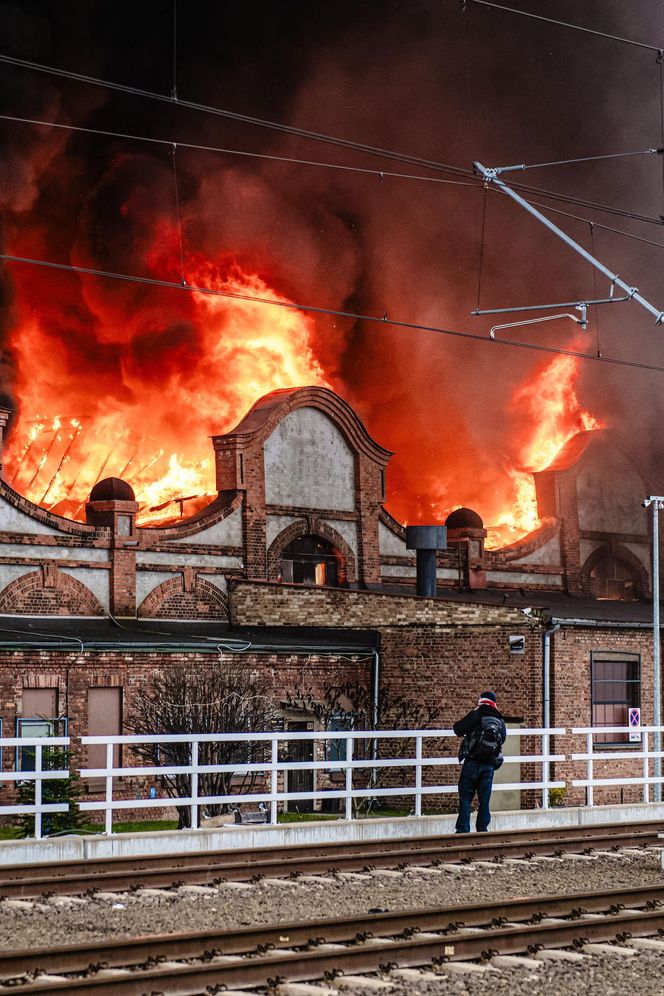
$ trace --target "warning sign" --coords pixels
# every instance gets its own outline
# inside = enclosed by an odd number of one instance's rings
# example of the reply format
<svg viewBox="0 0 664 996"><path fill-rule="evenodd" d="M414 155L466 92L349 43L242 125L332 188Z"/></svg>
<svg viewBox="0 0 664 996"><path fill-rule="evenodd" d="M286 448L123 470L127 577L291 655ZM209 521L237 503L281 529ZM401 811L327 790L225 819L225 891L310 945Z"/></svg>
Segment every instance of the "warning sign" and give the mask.
<svg viewBox="0 0 664 996"><path fill-rule="evenodd" d="M641 735L640 731L641 719L641 710L637 707L633 707L629 709L628 725L629 723L629 742L641 742Z"/></svg>

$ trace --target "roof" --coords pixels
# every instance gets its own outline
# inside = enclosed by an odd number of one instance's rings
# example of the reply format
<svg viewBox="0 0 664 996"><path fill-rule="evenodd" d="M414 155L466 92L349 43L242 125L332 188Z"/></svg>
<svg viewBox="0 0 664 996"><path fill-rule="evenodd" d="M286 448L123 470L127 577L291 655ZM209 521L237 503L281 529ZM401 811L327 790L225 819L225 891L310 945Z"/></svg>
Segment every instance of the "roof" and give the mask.
<svg viewBox="0 0 664 996"><path fill-rule="evenodd" d="M593 623L622 624L645 626L652 626L652 602L637 601L629 602L578 597L555 591L519 589L490 589L470 591L460 591L449 588L438 587L436 598L440 600L461 603L505 606L521 610L530 608L547 618L569 622L583 620ZM372 590L389 594L415 596L414 587L403 585L372 586Z"/></svg>
<svg viewBox="0 0 664 996"><path fill-rule="evenodd" d="M378 647L378 636L374 631L309 627L250 627L234 628L224 622L181 622L170 620L114 620L108 617L37 617L0 615L0 649L46 648L96 650L179 652L183 651L217 653L219 649L262 652L278 651L298 653L357 653L365 655Z"/></svg>

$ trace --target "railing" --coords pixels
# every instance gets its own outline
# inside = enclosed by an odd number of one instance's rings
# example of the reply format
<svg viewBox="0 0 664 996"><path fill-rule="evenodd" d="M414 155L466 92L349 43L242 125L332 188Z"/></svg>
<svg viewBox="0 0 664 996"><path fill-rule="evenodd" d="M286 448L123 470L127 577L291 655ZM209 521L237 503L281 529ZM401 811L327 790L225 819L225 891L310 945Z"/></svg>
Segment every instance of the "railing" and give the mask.
<svg viewBox="0 0 664 996"><path fill-rule="evenodd" d="M362 799L413 798L413 815L421 816L423 797L457 793L456 777L425 784L424 770L458 765L456 754L459 741L451 729L436 730L276 732L255 734L189 734L101 737L81 737L82 744L106 745L106 767L81 769L82 778L104 779L104 799L79 803L82 811L103 811L105 815L105 832L111 834L114 810L143 810L172 806L189 809L191 827L198 827L200 807L270 804L270 824L277 824L280 806L291 803L338 799L343 803L345 819L353 820L357 803ZM187 794L156 798L126 799L115 795L116 778L185 778L190 789ZM115 767L113 759L116 745L164 748L168 745L189 745L188 758L184 763ZM211 743L247 745L247 750L258 744L269 744L269 760L208 764L199 763L200 746ZM538 753L505 756L505 765L525 763L547 766L541 779L494 784L497 791L548 789L564 786L564 782L548 780L548 766L551 761L563 761L565 756ZM199 790L201 775L219 775L259 777L261 785L258 791L203 795ZM328 786L302 791L288 790L291 776L311 771L313 781L318 773L341 776L344 786L337 788L333 778ZM298 761L281 758L281 746L303 741L312 742L312 760ZM386 769L407 769L413 775L396 785L380 786L380 773ZM316 744L344 744L344 758L316 759ZM544 730L538 728L508 730L508 736L543 738L564 733L563 729ZM396 740L410 747L405 756L385 756L377 744ZM425 747L429 741L453 740L453 752L427 754Z"/></svg>
<svg viewBox="0 0 664 996"><path fill-rule="evenodd" d="M594 806L594 787L606 786L643 785L642 800L646 803L650 801L649 786L663 780L649 775L649 762L651 758L664 757L664 751L649 751L649 734L664 731L663 726L647 726L637 727L616 726L612 727L587 727L573 728L571 732L576 735L586 735L586 750L582 753L572 753L570 757L572 761L586 761L586 777L582 779L573 779L571 783L572 787L586 787L586 802L588 806ZM642 776L595 777L595 764L612 762L617 760L642 761ZM632 747L628 746L629 741L624 741L625 749L621 749L622 744L618 741L595 743L596 739L608 735L632 735L635 739ZM636 745L640 742L641 749Z"/></svg>
<svg viewBox="0 0 664 996"><path fill-rule="evenodd" d="M0 770L0 783L34 783L34 803L18 803L0 804L0 816L25 815L34 817L34 837L38 839L42 837L42 818L44 814L65 813L69 810L69 804L65 802L52 803L43 801L43 781L68 779L70 775L69 769L44 767L44 761L48 764L50 751L54 748L59 749L55 756L58 761L66 762L66 749L70 743L70 737L51 737L47 738L31 737L11 738L0 738L0 757L4 757L4 747L15 748L10 752L14 761L13 770ZM19 752L27 749L34 752L34 770L23 770L19 762Z"/></svg>
<svg viewBox="0 0 664 996"><path fill-rule="evenodd" d="M412 815L421 816L427 798L457 794L458 739L450 729L425 730L274 732L251 734L188 734L102 737L82 736L81 745L105 745L105 766L79 769L83 780L96 784L80 802L50 801L43 783L70 777L66 766L70 737L0 738L1 759L0 783L32 784L34 789L0 803L0 816L33 816L35 838L48 833L48 814L65 813L76 804L83 813L104 813L104 833L111 834L116 811L186 809L192 827L198 827L202 810L212 806L266 808L270 824L276 824L281 811L294 804L339 800L341 818L352 820L373 801L393 799L412 807ZM541 791L541 807L548 808L550 789L585 789L587 806L596 805L595 790L620 786L642 786L642 801L650 802L650 785L660 780L650 774L652 759L664 754L649 749L651 735L664 727L602 727L509 729L508 738L526 738L525 752L505 755L505 766L493 785L495 793L510 791L531 793L527 804L535 803L534 792ZM551 737L570 736L585 739L585 752L550 754ZM206 786L207 776L224 775L225 791L214 794ZM154 758L141 765L141 756L130 757L132 750L154 750ZM606 737L630 734L640 742L604 742ZM557 766L558 780L550 780L551 762L565 762L564 772ZM137 760L139 764L117 763L120 748L124 748L128 760ZM503 781L504 773L517 765L526 767ZM205 763L216 756L226 757L226 763ZM309 759L297 760L292 756L296 748ZM580 765L585 765L585 777L578 777ZM245 779L251 783L247 792L241 782Z"/></svg>

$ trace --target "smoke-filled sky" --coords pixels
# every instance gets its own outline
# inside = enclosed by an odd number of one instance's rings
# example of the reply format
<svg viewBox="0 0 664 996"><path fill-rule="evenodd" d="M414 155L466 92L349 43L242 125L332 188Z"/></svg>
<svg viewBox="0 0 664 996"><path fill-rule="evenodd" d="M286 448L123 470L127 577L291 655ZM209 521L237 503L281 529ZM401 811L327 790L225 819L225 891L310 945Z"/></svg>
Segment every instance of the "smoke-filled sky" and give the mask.
<svg viewBox="0 0 664 996"><path fill-rule="evenodd" d="M492 523L514 494L509 471L520 468L539 419L537 400L552 389L551 355L494 344L258 305L244 312L182 292L6 264L2 271L2 392L18 413L14 431L55 416L83 420L68 438L51 444L59 487L38 478L40 463L26 441L12 456L26 460L15 485L73 499L57 508L71 515L92 481L79 469L87 448L106 472L144 472L155 446L165 462L175 452L185 465L194 438L206 454L207 434L229 429L263 390L313 380L336 389L358 412L376 440L396 453L389 468L390 509L401 519L437 518L459 504L471 505ZM6 54L160 93L177 88L178 97L461 167L538 162L643 150L664 145L661 70L654 52L469 3L464 14L457 0L350 0L336 2L178 3L174 81L173 2L0 2L0 50ZM469 316L474 307L523 306L607 295L608 282L508 199L474 184L462 186L372 175L178 148L176 159L184 273L186 280L331 308L487 335L494 318ZM0 200L4 252L179 282L182 276L171 148L138 141L64 131L0 120ZM168 104L0 64L1 113L155 138L448 179L441 174ZM654 223L638 222L589 207L534 198L587 220L551 217L663 310L662 249L588 225L606 225L664 245L663 159L653 155L534 170L505 178L650 217ZM659 457L663 373L581 361L571 380L580 408L630 434L650 462ZM504 337L664 366L663 330L633 302L597 309L585 334L567 320L511 330ZM659 0L548 0L512 0L511 6L664 47L664 8ZM122 418L146 426L146 438L113 452ZM179 495L195 492L195 480L184 479Z"/></svg>

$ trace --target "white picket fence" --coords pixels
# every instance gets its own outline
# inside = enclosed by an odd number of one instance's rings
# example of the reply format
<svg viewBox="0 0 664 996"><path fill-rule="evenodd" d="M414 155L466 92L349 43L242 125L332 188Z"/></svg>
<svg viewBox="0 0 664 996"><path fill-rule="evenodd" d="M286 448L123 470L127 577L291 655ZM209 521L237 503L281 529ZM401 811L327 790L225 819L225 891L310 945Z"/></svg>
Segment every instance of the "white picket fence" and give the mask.
<svg viewBox="0 0 664 996"><path fill-rule="evenodd" d="M345 820L353 820L359 800L391 798L412 799L412 814L420 817L425 797L457 793L456 772L445 777L425 777L425 771L458 767L457 752L459 740L450 729L417 730L270 732L255 734L192 734L136 736L81 736L81 745L105 745L105 766L78 769L83 782L98 782L101 798L79 800L79 810L88 813L104 812L104 833L112 833L114 812L188 807L192 827L198 827L201 812L214 805L269 808L269 822L276 825L279 813L290 804L339 799ZM505 753L505 767L519 765L535 766L536 778L494 781L494 791L539 791L543 808L548 808L550 789L585 787L587 805L594 805L593 788L602 786L643 785L643 802L649 802L649 786L658 780L649 774L651 759L664 753L649 750L649 735L661 728L590 727L586 728L521 728L508 730L508 736L533 739L540 745L537 753ZM35 783L33 804L0 803L0 817L22 814L35 816L34 837L42 837L44 815L67 811L67 804L43 802L43 781L68 778L69 770L49 770L48 749L70 747L70 737L44 738L0 738L0 748L15 748L2 757L14 757L13 770L0 771L0 782ZM118 749L130 757L132 746L158 745L166 761L169 746L184 749L183 763L145 765L115 764ZM248 759L260 744L265 752L261 759L221 764L207 764L200 762L201 744L235 744ZM255 791L245 791L234 783L225 795L201 795L201 775L231 773L235 782L246 777L255 778ZM596 776L595 764L641 760L641 775ZM551 762L586 762L585 779L550 780ZM550 753L551 738L570 734L584 738L586 751L572 754ZM311 760L294 760L286 756L289 746L298 741L312 741ZM621 735L639 733L640 744L599 745L597 740L608 733ZM184 780L188 790L177 797L163 791L164 776ZM292 778L310 771L313 789L305 791L291 789ZM28 770L18 762L23 748L34 749L34 770ZM391 768L389 785L381 785L381 770ZM397 757L389 755L389 742L399 741ZM395 771L402 769L404 778L396 782ZM137 797L129 798L128 786Z"/></svg>

